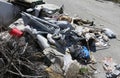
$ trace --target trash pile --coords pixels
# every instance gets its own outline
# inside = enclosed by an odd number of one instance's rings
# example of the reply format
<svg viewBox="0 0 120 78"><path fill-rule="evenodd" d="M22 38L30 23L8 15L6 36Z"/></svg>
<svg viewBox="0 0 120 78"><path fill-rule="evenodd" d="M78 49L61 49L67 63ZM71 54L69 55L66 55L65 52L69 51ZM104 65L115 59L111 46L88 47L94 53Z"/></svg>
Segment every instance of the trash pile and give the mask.
<svg viewBox="0 0 120 78"><path fill-rule="evenodd" d="M104 57L103 64L104 62L103 66L106 72L106 77L109 78L119 78L120 76L120 65L116 63L115 63L111 57L106 57L105 59Z"/></svg>
<svg viewBox="0 0 120 78"><path fill-rule="evenodd" d="M90 51L91 52L96 52L98 47L109 47L109 39L116 38L116 37L115 33L111 30L107 28L99 28L95 27L94 21L84 20L80 18L73 18L65 14L63 6L59 7L55 5L51 4L41 4L43 5L38 5L34 8L27 9L27 11L21 13L21 18L20 18L9 26L9 30L0 33L0 46L0 66L1 68L0 73L0 77L5 78L15 78L19 77L19 78L23 77L27 78L31 77L32 78L62 78L64 77L69 78L76 78L77 76L82 63L87 64L93 62Z"/></svg>

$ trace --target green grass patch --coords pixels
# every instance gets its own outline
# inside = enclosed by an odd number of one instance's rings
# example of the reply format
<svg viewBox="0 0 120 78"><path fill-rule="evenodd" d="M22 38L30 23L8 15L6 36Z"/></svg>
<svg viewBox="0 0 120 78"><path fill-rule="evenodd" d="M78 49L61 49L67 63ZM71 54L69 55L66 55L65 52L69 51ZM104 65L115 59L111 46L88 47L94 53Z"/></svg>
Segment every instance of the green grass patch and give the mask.
<svg viewBox="0 0 120 78"><path fill-rule="evenodd" d="M79 73L82 75L86 73L88 73L88 71L89 71L87 67L83 67L79 69Z"/></svg>

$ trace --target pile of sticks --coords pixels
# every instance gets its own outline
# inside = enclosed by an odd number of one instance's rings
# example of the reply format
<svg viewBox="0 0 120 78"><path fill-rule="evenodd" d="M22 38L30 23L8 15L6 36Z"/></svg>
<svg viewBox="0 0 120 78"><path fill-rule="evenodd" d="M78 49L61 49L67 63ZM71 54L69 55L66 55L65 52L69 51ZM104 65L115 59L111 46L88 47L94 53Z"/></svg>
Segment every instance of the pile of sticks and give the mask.
<svg viewBox="0 0 120 78"><path fill-rule="evenodd" d="M37 43L34 43L36 42L32 40L30 36L26 36L28 37L21 37L20 39L16 38L12 38L8 41L0 41L0 77L3 78L24 78L22 77L27 78L41 78L46 77L48 76L46 71L45 70L45 65L43 61L45 58L45 57L40 51L39 53L40 49L38 47ZM25 40L30 40L28 41Z"/></svg>

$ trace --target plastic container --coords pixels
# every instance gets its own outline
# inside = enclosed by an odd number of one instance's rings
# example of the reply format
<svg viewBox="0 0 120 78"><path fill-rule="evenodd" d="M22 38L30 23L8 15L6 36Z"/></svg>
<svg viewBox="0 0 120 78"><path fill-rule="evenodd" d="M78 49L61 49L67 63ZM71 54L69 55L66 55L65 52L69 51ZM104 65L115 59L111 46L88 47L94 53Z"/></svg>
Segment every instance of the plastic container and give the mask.
<svg viewBox="0 0 120 78"><path fill-rule="evenodd" d="M23 34L23 32L16 28L12 28L14 29L11 29L9 33L10 33L10 35L17 37L21 37Z"/></svg>

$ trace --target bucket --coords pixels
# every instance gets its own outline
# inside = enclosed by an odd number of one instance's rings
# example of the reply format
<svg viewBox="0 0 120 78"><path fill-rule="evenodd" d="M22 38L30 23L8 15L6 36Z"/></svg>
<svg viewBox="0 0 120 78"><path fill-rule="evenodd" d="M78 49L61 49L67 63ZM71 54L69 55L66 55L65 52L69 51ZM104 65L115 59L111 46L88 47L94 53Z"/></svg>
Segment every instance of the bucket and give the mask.
<svg viewBox="0 0 120 78"><path fill-rule="evenodd" d="M23 34L23 32L16 28L12 28L14 29L11 29L9 33L10 33L10 35L17 37L21 37Z"/></svg>

